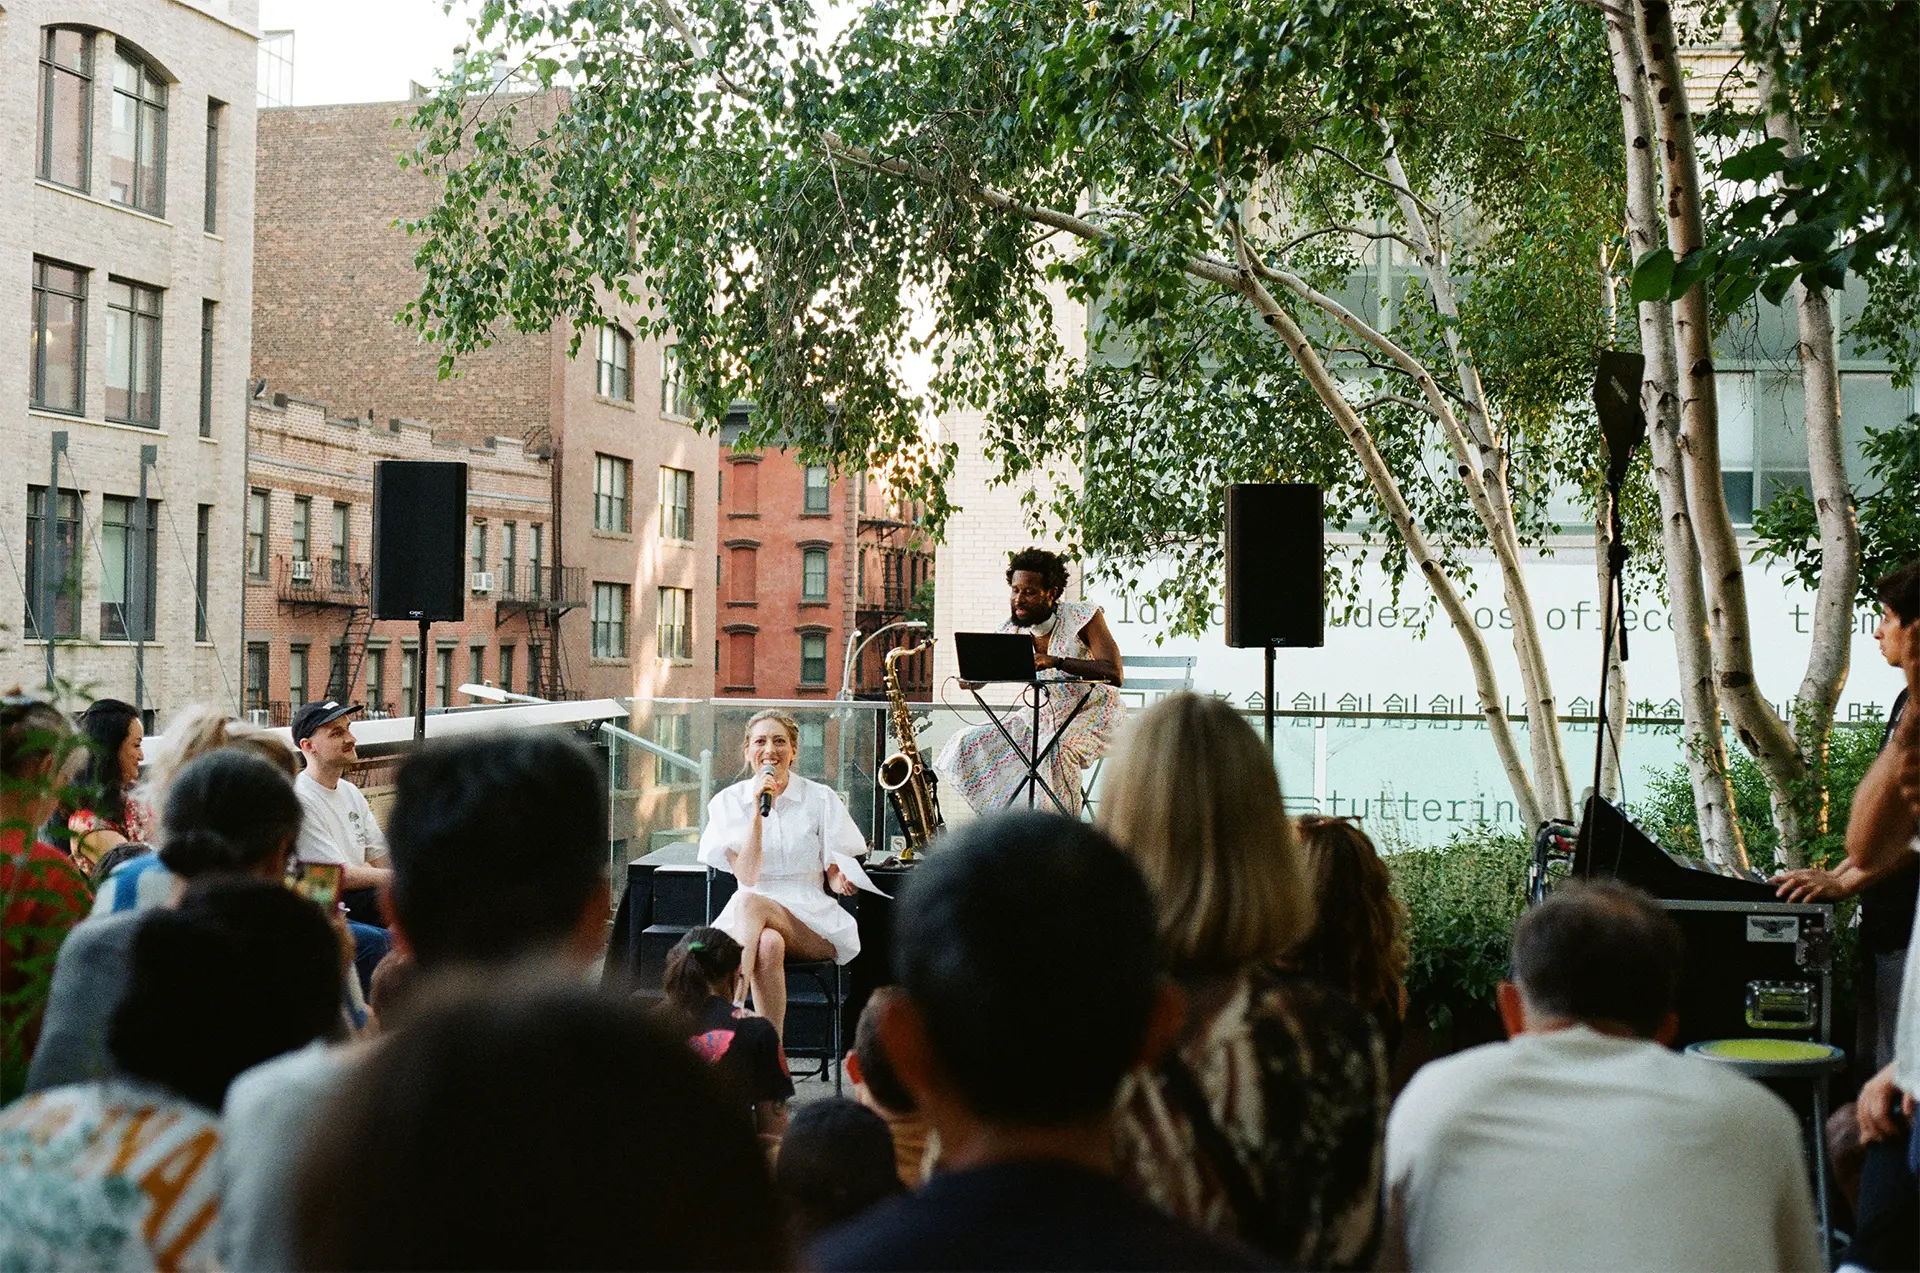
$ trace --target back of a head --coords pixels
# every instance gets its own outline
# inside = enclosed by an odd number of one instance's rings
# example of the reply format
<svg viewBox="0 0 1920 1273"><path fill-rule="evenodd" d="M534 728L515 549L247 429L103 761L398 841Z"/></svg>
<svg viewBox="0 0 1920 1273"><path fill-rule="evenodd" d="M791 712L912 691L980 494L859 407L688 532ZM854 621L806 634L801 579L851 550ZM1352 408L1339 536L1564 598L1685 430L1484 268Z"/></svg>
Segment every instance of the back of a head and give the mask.
<svg viewBox="0 0 1920 1273"><path fill-rule="evenodd" d="M1139 1057L1154 1008L1159 968L1152 903L1139 871L1105 836L1087 824L1048 814L1025 812L995 814L956 831L909 879L901 895L894 931L894 977L919 1010L940 1066L976 1117L1009 1125L1058 1127L1085 1121L1106 1111L1120 1079Z"/></svg>
<svg viewBox="0 0 1920 1273"><path fill-rule="evenodd" d="M235 723L230 725L225 746L260 756L286 775L290 781L297 778L303 767L302 755L286 741L270 731L246 724Z"/></svg>
<svg viewBox="0 0 1920 1273"><path fill-rule="evenodd" d="M178 909L156 909L141 919L132 945L128 986L109 1026L107 1044L119 1071L160 1084L210 1109L219 1110L229 1082L245 1069L334 1032L340 1023L341 957L337 938L317 906L280 885L244 879L220 879L190 888Z"/></svg>
<svg viewBox="0 0 1920 1273"><path fill-rule="evenodd" d="M1249 724L1229 704L1207 695L1171 694L1129 721L1103 778L1098 824L1140 867L1155 898L1163 953L1175 975L1219 974L1284 955L1303 936L1312 919L1304 867L1267 748Z"/></svg>
<svg viewBox="0 0 1920 1273"><path fill-rule="evenodd" d="M782 1141L775 1171L775 1186L789 1218L791 1234L797 1244L834 1225L850 1220L875 1204L906 1189L898 1176L892 1134L883 1118L866 1107L846 1098L826 1098L800 1107L793 1115Z"/></svg>
<svg viewBox="0 0 1920 1273"><path fill-rule="evenodd" d="M1311 932L1289 957L1290 965L1348 994L1359 1006L1370 1011L1385 1007L1397 1013L1399 987L1409 956L1404 907L1391 893L1391 875L1366 834L1354 822L1343 818L1306 817L1300 820L1300 837L1313 885L1315 916Z"/></svg>
<svg viewBox="0 0 1920 1273"><path fill-rule="evenodd" d="M1515 928L1511 971L1530 1012L1548 1018L1623 1025L1648 1038L1655 1034L1676 1003L1684 951L1682 933L1672 917L1644 892L1614 881L1576 881L1560 886L1547 901L1524 914Z"/></svg>
<svg viewBox="0 0 1920 1273"><path fill-rule="evenodd" d="M882 1008L889 999L900 993L897 987L881 986L871 994L856 1023L853 1050L859 1066L862 1081L872 1098L893 1115L904 1115L916 1112L917 1104L912 1095L901 1082L879 1036L878 1023Z"/></svg>
<svg viewBox="0 0 1920 1273"><path fill-rule="evenodd" d="M141 796L160 807L163 818L165 798L174 780L183 768L197 758L229 743L232 721L216 706L195 702L169 715L162 746L151 748Z"/></svg>
<svg viewBox="0 0 1920 1273"><path fill-rule="evenodd" d="M165 804L160 858L168 870L187 878L214 873L251 872L291 845L300 832L303 811L289 779L265 760L244 750L222 747L206 753L189 762L173 777Z"/></svg>
<svg viewBox="0 0 1920 1273"><path fill-rule="evenodd" d="M16 686L0 703L0 773L10 789L16 784L25 782L54 761L58 761L72 744L72 730L65 717L53 704L21 693Z"/></svg>
<svg viewBox="0 0 1920 1273"><path fill-rule="evenodd" d="M416 1008L406 1025L366 1058L350 1084L340 1084L296 1184L294 1231L297 1266L311 1269L763 1269L780 1266L785 1249L764 1158L739 1110L682 1040L658 1029L635 1007L575 987L501 991L498 987Z"/></svg>
<svg viewBox="0 0 1920 1273"><path fill-rule="evenodd" d="M456 962L502 963L561 950L605 884L608 810L599 772L588 750L557 731L529 730L434 743L412 756L400 769L387 832L393 867L392 901L398 921L421 968Z"/></svg>
<svg viewBox="0 0 1920 1273"><path fill-rule="evenodd" d="M662 987L667 1007L678 1019L676 1024L692 1029L708 999L719 988L727 988L734 974L741 966L743 952L739 943L723 930L707 926L698 926L688 931L668 954L662 979Z"/></svg>

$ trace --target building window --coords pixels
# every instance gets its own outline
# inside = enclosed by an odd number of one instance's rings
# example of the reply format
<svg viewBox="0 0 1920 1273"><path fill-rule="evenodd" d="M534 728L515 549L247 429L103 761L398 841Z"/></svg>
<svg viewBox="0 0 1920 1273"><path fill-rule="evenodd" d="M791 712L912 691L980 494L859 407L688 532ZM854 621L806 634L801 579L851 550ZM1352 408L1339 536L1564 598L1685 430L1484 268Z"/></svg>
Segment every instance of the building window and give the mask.
<svg viewBox="0 0 1920 1273"><path fill-rule="evenodd" d="M591 655L596 658L618 659L627 657L627 637L628 589L626 585L596 582L593 587L591 623Z"/></svg>
<svg viewBox="0 0 1920 1273"><path fill-rule="evenodd" d="M827 654L827 638L825 633L810 632L801 634L800 643L800 683L804 686L823 686L826 682Z"/></svg>
<svg viewBox="0 0 1920 1273"><path fill-rule="evenodd" d="M157 427L161 360L161 291L140 284L110 278L108 286L107 382L106 415L110 420Z"/></svg>
<svg viewBox="0 0 1920 1273"><path fill-rule="evenodd" d="M483 523L475 523L471 530L470 570L476 576L487 571L487 526Z"/></svg>
<svg viewBox="0 0 1920 1273"><path fill-rule="evenodd" d="M342 701L349 696L350 688L347 683L348 648L344 643L331 645L329 652L328 675L326 686L326 698Z"/></svg>
<svg viewBox="0 0 1920 1273"><path fill-rule="evenodd" d="M759 466L756 462L734 463L732 470L734 494L728 508L729 514L757 515L758 476Z"/></svg>
<svg viewBox="0 0 1920 1273"><path fill-rule="evenodd" d="M220 142L225 110L224 104L214 99L209 99L207 107L206 130L204 233L213 234L218 231L219 193L219 175L221 163L221 149Z"/></svg>
<svg viewBox="0 0 1920 1273"><path fill-rule="evenodd" d="M201 437L211 437L213 433L214 399L214 322L215 302L203 299L201 315L199 381L199 433Z"/></svg>
<svg viewBox="0 0 1920 1273"><path fill-rule="evenodd" d="M79 636L79 560L75 552L79 528L78 492L63 490L58 495L53 570L53 635L57 637ZM29 637L45 637L38 611L41 604L43 535L46 512L46 487L29 487L25 553L26 600L25 629Z"/></svg>
<svg viewBox="0 0 1920 1273"><path fill-rule="evenodd" d="M602 396L621 401L632 401L631 379L632 345L630 336L618 326L609 324L600 327L596 363L596 392Z"/></svg>
<svg viewBox="0 0 1920 1273"><path fill-rule="evenodd" d="M416 697L419 681L419 652L417 648L403 648L401 654L400 710L403 717L417 715L418 701Z"/></svg>
<svg viewBox="0 0 1920 1273"><path fill-rule="evenodd" d="M500 649L498 659L498 684L501 689L510 693L514 692L514 682L516 655L515 646L503 645Z"/></svg>
<svg viewBox="0 0 1920 1273"><path fill-rule="evenodd" d="M311 497L299 496L294 498L290 539L293 559L297 562L311 562Z"/></svg>
<svg viewBox="0 0 1920 1273"><path fill-rule="evenodd" d="M85 192L90 186L90 159L92 83L92 42L89 34L78 29L49 27L42 31L41 74L39 105L39 157L37 172L38 178Z"/></svg>
<svg viewBox="0 0 1920 1273"><path fill-rule="evenodd" d="M351 506L345 503L336 502L332 505L331 550L332 582L334 589L344 591L349 589L350 583L349 578L350 524Z"/></svg>
<svg viewBox="0 0 1920 1273"><path fill-rule="evenodd" d="M683 419L692 419L693 403L685 385L678 344L664 346L662 353L661 412L668 416Z"/></svg>
<svg viewBox="0 0 1920 1273"><path fill-rule="evenodd" d="M755 684L755 633L751 631L736 631L728 634L727 641L728 656L727 667L727 683L730 688L752 689Z"/></svg>
<svg viewBox="0 0 1920 1273"><path fill-rule="evenodd" d="M517 523L509 521L502 524L502 556L501 560L503 577L501 583L502 591L508 595L516 595L517 569L516 555L517 551Z"/></svg>
<svg viewBox="0 0 1920 1273"><path fill-rule="evenodd" d="M33 274L31 402L37 408L81 415L84 409L85 316L87 271L36 257Z"/></svg>
<svg viewBox="0 0 1920 1273"><path fill-rule="evenodd" d="M805 470L803 511L808 514L824 514L829 512L830 490L830 476L828 467L823 465L808 465Z"/></svg>
<svg viewBox="0 0 1920 1273"><path fill-rule="evenodd" d="M210 571L210 548L212 505L199 505L197 511L196 556L196 595L195 640L201 642L209 641L208 610Z"/></svg>
<svg viewBox="0 0 1920 1273"><path fill-rule="evenodd" d="M631 463L627 460L602 454L595 454L594 525L595 530L625 533L631 530L630 490L631 486Z"/></svg>
<svg viewBox="0 0 1920 1273"><path fill-rule="evenodd" d="M267 574L267 539L269 504L269 491L253 488L249 494L247 529L247 573L255 579L265 579Z"/></svg>
<svg viewBox="0 0 1920 1273"><path fill-rule="evenodd" d="M660 470L660 535L667 540L691 541L693 537L693 474L689 471L663 466Z"/></svg>
<svg viewBox="0 0 1920 1273"><path fill-rule="evenodd" d="M453 685L453 647L441 647L436 650L434 672L435 684L433 688L434 698L438 706L443 709L450 708Z"/></svg>
<svg viewBox="0 0 1920 1273"><path fill-rule="evenodd" d="M741 546L730 549L731 585L730 600L741 602L754 602L757 595L757 553L754 548Z"/></svg>
<svg viewBox="0 0 1920 1273"><path fill-rule="evenodd" d="M102 500L100 551L103 559L100 586L100 632L103 640L155 639L155 617L157 590L157 501L146 502L144 526L139 523L139 502L134 498L106 496Z"/></svg>
<svg viewBox="0 0 1920 1273"><path fill-rule="evenodd" d="M652 741L680 756L690 756L692 716L681 714L656 714L650 723L649 733ZM688 783L692 777L683 767L656 755L653 759L653 782L660 787Z"/></svg>
<svg viewBox="0 0 1920 1273"><path fill-rule="evenodd" d="M267 644L255 642L246 644L243 683L244 704L249 712L266 712L270 697L269 670L269 648Z"/></svg>
<svg viewBox="0 0 1920 1273"><path fill-rule="evenodd" d="M364 660L366 686L367 710L370 718L384 718L390 711L385 699L385 650L368 648Z"/></svg>
<svg viewBox="0 0 1920 1273"><path fill-rule="evenodd" d="M543 590L542 560L543 556L544 528L543 524L531 524L529 530L528 563L529 567L528 588L529 595L537 599L550 594L551 589Z"/></svg>
<svg viewBox="0 0 1920 1273"><path fill-rule="evenodd" d="M657 646L659 658L683 661L692 659L692 593L690 589L664 587L658 589Z"/></svg>
<svg viewBox="0 0 1920 1273"><path fill-rule="evenodd" d="M289 29L262 31L258 47L257 70L257 106L264 108L288 106L292 104L295 33Z"/></svg>
<svg viewBox="0 0 1920 1273"><path fill-rule="evenodd" d="M470 646L469 651L469 674L467 683L477 686L485 686L485 655L486 651L484 646Z"/></svg>
<svg viewBox="0 0 1920 1273"><path fill-rule="evenodd" d="M528 642L527 685L526 693L531 697L542 697L545 669L543 646L536 642Z"/></svg>
<svg viewBox="0 0 1920 1273"><path fill-rule="evenodd" d="M110 149L109 201L157 216L164 215L164 164L165 160L167 85L149 66L123 52L115 51Z"/></svg>
<svg viewBox="0 0 1920 1273"><path fill-rule="evenodd" d="M807 719L799 722L799 737L795 767L802 775L826 780L826 721L818 719Z"/></svg>
<svg viewBox="0 0 1920 1273"><path fill-rule="evenodd" d="M828 590L828 551L823 548L807 548L803 553L802 600L808 602L826 602Z"/></svg>
<svg viewBox="0 0 1920 1273"><path fill-rule="evenodd" d="M289 703L294 710L310 701L308 693L308 672L309 648L304 645L294 645L289 648L288 681Z"/></svg>

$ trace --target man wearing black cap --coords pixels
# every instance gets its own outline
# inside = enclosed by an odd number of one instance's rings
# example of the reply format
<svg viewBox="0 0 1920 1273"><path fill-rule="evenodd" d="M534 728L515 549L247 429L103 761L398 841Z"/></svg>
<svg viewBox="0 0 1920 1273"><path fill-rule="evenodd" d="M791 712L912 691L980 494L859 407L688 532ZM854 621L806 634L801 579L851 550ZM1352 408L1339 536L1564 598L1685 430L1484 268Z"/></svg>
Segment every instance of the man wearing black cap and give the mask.
<svg viewBox="0 0 1920 1273"><path fill-rule="evenodd" d="M305 815L295 857L302 862L338 864L343 867L342 892L353 921L385 927L377 893L391 881L386 840L363 794L343 776L358 757L347 718L363 709L358 705L329 699L305 705L295 716L291 729L292 739L305 758L305 767L294 784Z"/></svg>

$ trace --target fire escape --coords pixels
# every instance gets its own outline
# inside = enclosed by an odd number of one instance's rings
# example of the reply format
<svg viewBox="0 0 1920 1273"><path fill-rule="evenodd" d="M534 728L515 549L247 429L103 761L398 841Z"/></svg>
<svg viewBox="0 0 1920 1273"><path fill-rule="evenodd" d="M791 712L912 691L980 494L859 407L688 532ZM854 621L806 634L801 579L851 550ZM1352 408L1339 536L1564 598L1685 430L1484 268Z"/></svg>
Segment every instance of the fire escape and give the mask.
<svg viewBox="0 0 1920 1273"><path fill-rule="evenodd" d="M499 589L494 595L496 630L518 616L525 617L528 649L528 692L534 696L558 701L573 698L577 693L568 688L559 621L567 611L585 606L585 571L583 567L560 567L508 562Z"/></svg>
<svg viewBox="0 0 1920 1273"><path fill-rule="evenodd" d="M370 568L362 563L275 557L276 596L280 605L296 617L303 613L337 615L341 621L340 638L333 648L339 653L329 660L327 694L341 698L350 697L359 678L373 624L370 602Z"/></svg>

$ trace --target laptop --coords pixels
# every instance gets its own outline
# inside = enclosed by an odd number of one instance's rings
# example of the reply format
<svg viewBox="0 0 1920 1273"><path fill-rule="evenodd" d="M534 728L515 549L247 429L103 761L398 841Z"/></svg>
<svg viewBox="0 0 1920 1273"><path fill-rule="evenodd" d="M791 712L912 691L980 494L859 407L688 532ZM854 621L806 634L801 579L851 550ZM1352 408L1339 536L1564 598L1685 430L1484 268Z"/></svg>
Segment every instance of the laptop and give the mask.
<svg viewBox="0 0 1920 1273"><path fill-rule="evenodd" d="M1034 683L1037 678L1032 637L1026 633L955 632L954 639L960 680L979 683L1009 682Z"/></svg>

